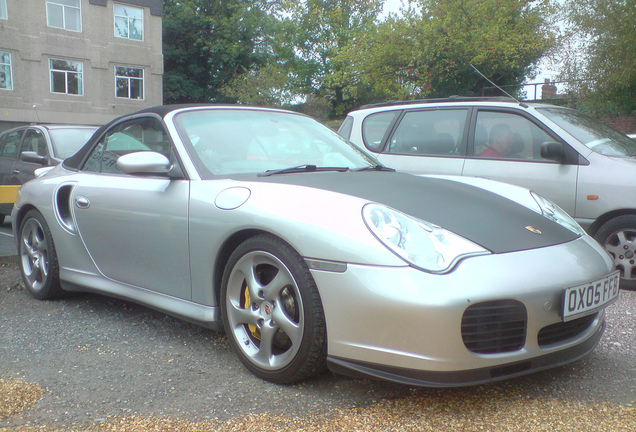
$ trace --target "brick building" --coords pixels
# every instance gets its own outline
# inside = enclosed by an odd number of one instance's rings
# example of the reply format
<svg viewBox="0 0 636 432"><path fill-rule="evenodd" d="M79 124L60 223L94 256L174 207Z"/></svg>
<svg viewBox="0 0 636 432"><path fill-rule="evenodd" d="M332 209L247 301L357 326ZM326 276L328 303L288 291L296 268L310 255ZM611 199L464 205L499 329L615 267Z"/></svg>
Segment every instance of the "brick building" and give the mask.
<svg viewBox="0 0 636 432"><path fill-rule="evenodd" d="M162 0L0 0L0 131L19 125L38 123L102 124L117 116L150 106L162 104L163 58L162 51Z"/></svg>

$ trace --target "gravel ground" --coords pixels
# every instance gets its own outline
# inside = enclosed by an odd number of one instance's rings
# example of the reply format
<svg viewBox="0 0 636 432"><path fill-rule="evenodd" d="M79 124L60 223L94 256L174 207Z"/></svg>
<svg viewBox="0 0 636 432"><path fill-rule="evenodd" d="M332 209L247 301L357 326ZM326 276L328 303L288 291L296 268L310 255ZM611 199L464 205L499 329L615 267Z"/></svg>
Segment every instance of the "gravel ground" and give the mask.
<svg viewBox="0 0 636 432"><path fill-rule="evenodd" d="M92 295L80 295L49 302L34 301L21 287L14 257L0 259L0 405L0 431L62 430L131 431L207 430L232 431L269 430L457 430L636 431L636 292L622 291L619 299L608 311L608 329L596 350L589 357L567 366L504 382L461 389L428 389L336 376L328 372L305 383L289 386L269 384L250 375L231 352L225 336L128 302ZM21 409L10 408L16 401L24 401Z"/></svg>

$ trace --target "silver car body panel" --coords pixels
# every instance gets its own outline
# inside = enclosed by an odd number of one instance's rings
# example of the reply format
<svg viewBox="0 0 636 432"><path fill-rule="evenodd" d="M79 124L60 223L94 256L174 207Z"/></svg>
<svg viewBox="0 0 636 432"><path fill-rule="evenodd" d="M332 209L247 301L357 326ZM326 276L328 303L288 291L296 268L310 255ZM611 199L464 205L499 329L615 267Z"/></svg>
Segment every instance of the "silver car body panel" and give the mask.
<svg viewBox="0 0 636 432"><path fill-rule="evenodd" d="M496 261L488 256L471 258L463 261L455 272L447 275L432 275L407 267L401 268L349 265L345 273L311 271L319 287L330 287L320 291L325 304L333 305L326 313L329 338L329 355L399 367L427 370L460 370L516 362L576 345L595 334L603 324L602 314L586 332L565 344L540 349L536 336L542 328L561 321L559 310L562 290L572 284L571 274L578 274L583 282L604 276L612 266L612 261L596 242L586 236L577 240L545 250L534 250L498 255ZM464 311L472 304L491 299L514 299L522 302L528 310L528 336L524 348L516 352L497 354L476 354L468 351L462 340L460 327ZM516 274L501 272L502 267L520 269ZM532 281L533 290L527 290L527 281ZM587 259L596 263L591 266L586 265Z"/></svg>
<svg viewBox="0 0 636 432"><path fill-rule="evenodd" d="M243 236L268 232L286 241L308 262L319 291L326 319L329 358L414 370L459 371L503 365L584 345L595 345L604 327L602 307L590 327L572 339L540 349L535 336L541 328L560 322L561 297L566 288L606 277L614 266L606 252L588 236L581 237L538 215L528 190L481 179L419 178L397 173L307 173L257 178L253 176L202 180L170 121L166 122L186 178L100 174L69 170L61 165L20 188L13 213L16 222L26 209L35 208L43 215L54 239L64 289L94 291L134 301L210 327L220 327L218 301L221 253ZM463 259L448 274L432 274L413 268L377 240L362 220L362 208L375 198L418 218L429 213L439 225L455 223L459 230L479 232L505 252ZM527 341L521 349L503 354L474 354L461 341L461 317L467 307L482 300L516 299L527 308ZM441 192L423 190L419 196L405 189L390 196L392 181L398 185L455 191L461 186L490 203L482 208L483 223L462 223L474 216L461 209L456 215L439 212L439 205L470 206L466 202L455 203ZM552 234L540 237L506 215L523 215ZM530 249L515 249L517 237L526 236ZM384 188L363 187L365 179ZM495 226L485 226L503 212ZM19 226L13 228L17 240Z"/></svg>

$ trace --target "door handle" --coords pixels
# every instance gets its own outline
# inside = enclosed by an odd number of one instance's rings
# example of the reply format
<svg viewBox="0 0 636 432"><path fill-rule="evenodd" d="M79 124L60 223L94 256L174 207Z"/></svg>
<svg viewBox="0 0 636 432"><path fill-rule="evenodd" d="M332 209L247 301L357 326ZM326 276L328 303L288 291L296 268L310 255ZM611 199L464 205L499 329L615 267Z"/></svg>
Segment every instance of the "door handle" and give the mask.
<svg viewBox="0 0 636 432"><path fill-rule="evenodd" d="M12 174L17 175L21 172L19 171L21 170L15 169L12 171Z"/></svg>
<svg viewBox="0 0 636 432"><path fill-rule="evenodd" d="M79 196L75 198L75 206L81 209L86 209L90 207L90 203L89 199L83 196Z"/></svg>

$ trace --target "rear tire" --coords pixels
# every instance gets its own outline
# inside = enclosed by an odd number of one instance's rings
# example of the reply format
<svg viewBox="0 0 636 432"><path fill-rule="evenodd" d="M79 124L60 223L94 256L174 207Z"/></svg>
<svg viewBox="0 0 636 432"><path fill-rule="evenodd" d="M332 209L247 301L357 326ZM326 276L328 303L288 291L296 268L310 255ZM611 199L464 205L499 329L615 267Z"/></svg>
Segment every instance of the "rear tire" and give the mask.
<svg viewBox="0 0 636 432"><path fill-rule="evenodd" d="M594 237L610 254L614 260L615 266L621 273L620 287L629 290L636 290L636 215L624 215L612 219L602 225Z"/></svg>
<svg viewBox="0 0 636 432"><path fill-rule="evenodd" d="M304 380L325 369L327 346L325 318L318 290L306 264L302 258L289 244L274 236L264 234L248 239L238 247L230 257L224 272L221 295L221 311L223 323L231 346L244 365L258 377L271 382L285 384Z"/></svg>
<svg viewBox="0 0 636 432"><path fill-rule="evenodd" d="M21 273L27 291L36 299L43 300L58 298L64 293L61 287L59 276L59 268L53 239L48 226L41 213L36 210L30 210L25 216L20 226L19 233L18 255Z"/></svg>

